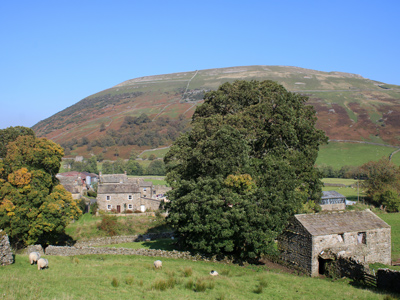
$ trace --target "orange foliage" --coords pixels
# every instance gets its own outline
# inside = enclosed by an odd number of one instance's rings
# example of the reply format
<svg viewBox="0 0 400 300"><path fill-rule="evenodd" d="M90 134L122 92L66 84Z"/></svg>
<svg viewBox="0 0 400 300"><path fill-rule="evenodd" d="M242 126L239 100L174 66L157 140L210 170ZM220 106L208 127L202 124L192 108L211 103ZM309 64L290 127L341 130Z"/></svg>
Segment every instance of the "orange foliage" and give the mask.
<svg viewBox="0 0 400 300"><path fill-rule="evenodd" d="M8 175L8 182L15 186L22 187L29 184L31 182L31 178L32 176L30 172L28 172L27 168L22 168Z"/></svg>

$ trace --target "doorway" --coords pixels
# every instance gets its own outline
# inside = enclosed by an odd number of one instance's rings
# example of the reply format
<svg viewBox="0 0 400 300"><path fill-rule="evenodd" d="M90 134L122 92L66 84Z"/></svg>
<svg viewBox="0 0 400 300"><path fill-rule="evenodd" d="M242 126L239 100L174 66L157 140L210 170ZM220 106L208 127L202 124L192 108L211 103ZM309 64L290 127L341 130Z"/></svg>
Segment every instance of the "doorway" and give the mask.
<svg viewBox="0 0 400 300"><path fill-rule="evenodd" d="M121 206L119 205L117 205L117 213L120 213L121 211Z"/></svg>

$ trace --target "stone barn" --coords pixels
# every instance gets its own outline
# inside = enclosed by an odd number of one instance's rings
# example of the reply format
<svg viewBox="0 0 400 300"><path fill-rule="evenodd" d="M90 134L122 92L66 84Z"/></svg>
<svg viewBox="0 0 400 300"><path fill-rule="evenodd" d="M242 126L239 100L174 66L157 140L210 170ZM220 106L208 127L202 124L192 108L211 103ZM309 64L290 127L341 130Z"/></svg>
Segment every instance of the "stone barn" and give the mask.
<svg viewBox="0 0 400 300"><path fill-rule="evenodd" d="M333 258L326 255L326 253L334 253L340 256L351 257L357 260L367 263L382 263L387 265L391 265L391 229L389 225L369 210L363 211L336 212L312 214L302 214L294 216L284 231L278 238L278 248L281 253L281 258L300 269L310 276L317 276L324 273L325 264Z"/></svg>

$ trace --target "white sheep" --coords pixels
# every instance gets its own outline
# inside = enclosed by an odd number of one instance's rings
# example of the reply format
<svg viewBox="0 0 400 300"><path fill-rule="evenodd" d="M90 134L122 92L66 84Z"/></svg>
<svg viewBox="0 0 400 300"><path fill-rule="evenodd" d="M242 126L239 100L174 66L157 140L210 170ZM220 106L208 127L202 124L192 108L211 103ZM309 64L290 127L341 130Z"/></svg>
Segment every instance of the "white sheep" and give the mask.
<svg viewBox="0 0 400 300"><path fill-rule="evenodd" d="M35 263L37 263L37 261L38 261L40 257L40 253L38 252L31 252L29 255L29 260L31 265Z"/></svg>
<svg viewBox="0 0 400 300"><path fill-rule="evenodd" d="M48 268L48 260L43 258L40 258L37 262L38 270L45 269L43 268Z"/></svg>
<svg viewBox="0 0 400 300"><path fill-rule="evenodd" d="M157 269L162 268L162 261L161 260L157 260L155 261L154 262L154 267Z"/></svg>
<svg viewBox="0 0 400 300"><path fill-rule="evenodd" d="M219 275L217 271L213 270L209 273L211 276L215 276Z"/></svg>

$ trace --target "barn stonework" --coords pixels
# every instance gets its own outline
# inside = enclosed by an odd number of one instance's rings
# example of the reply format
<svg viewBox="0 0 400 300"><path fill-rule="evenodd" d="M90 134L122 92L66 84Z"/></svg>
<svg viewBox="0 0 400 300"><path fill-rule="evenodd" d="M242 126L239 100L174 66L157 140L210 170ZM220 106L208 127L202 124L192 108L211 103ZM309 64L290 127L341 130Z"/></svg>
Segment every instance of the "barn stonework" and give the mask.
<svg viewBox="0 0 400 300"><path fill-rule="evenodd" d="M292 264L306 273L311 276L317 276L324 273L324 265L332 259L328 254L335 253L339 256L348 257L367 263L382 263L387 265L391 265L391 227L369 210L364 211L337 212L313 214L305 214L295 215L285 230L278 238L278 247L281 252L282 259Z"/></svg>

